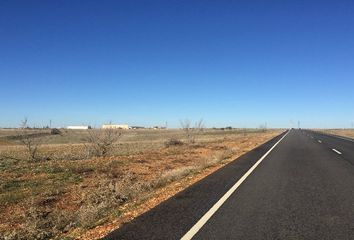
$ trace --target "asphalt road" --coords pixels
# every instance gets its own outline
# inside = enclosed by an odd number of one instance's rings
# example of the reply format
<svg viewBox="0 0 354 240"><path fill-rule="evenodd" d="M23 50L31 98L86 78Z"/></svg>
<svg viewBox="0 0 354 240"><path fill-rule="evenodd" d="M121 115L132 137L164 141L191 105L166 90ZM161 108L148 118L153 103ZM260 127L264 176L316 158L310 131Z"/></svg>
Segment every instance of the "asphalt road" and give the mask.
<svg viewBox="0 0 354 240"><path fill-rule="evenodd" d="M182 239L249 239L354 239L354 141L303 130L292 130L273 139L267 143L248 153L201 181L195 184L107 236L106 239ZM211 215L205 218L215 207L214 203L218 203L225 200ZM225 199L225 193L236 187L233 192Z"/></svg>

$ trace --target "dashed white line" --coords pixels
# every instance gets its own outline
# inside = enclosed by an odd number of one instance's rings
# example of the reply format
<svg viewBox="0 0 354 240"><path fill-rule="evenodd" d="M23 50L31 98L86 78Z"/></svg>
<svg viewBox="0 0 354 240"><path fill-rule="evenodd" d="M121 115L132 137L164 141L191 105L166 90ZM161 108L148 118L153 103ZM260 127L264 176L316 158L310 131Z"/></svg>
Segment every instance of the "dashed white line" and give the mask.
<svg viewBox="0 0 354 240"><path fill-rule="evenodd" d="M335 149L332 149L333 151L340 155L341 155L343 154L339 151Z"/></svg>
<svg viewBox="0 0 354 240"><path fill-rule="evenodd" d="M182 240L191 240L193 237L207 222L227 200L237 189L245 180L256 168L270 153L288 134L291 130L289 130L278 142L274 144L272 148L261 157L244 175L226 192L212 207L212 208L207 211L191 229L180 239Z"/></svg>
<svg viewBox="0 0 354 240"><path fill-rule="evenodd" d="M322 141L320 140L317 141L320 143L322 143Z"/></svg>

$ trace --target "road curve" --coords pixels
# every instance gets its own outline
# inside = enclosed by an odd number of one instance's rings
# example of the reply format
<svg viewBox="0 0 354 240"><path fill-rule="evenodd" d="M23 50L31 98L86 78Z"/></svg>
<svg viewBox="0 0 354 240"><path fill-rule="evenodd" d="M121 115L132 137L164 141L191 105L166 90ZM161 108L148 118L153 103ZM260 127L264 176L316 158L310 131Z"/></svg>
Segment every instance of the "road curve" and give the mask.
<svg viewBox="0 0 354 240"><path fill-rule="evenodd" d="M211 217L198 228L192 239L354 239L354 142L348 140L309 131L299 130L292 130L284 137L285 133L275 138L231 163L199 182L195 184L124 226L108 235L105 239L180 239L224 196L227 191L235 185L247 172L260 159L283 137L279 143L259 164Z"/></svg>

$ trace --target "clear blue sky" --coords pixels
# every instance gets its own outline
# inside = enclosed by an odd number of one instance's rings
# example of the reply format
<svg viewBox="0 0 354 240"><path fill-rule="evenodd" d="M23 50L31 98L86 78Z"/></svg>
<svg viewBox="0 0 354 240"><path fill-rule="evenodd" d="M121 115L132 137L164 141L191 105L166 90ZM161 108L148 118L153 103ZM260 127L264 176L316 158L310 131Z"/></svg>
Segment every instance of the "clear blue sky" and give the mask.
<svg viewBox="0 0 354 240"><path fill-rule="evenodd" d="M84 123L98 126L105 122L127 123L131 125L163 125L167 120L169 127L178 127L181 119L197 120L203 118L208 126L257 127L266 121L270 127L288 127L300 120L303 127L349 127L354 120L354 4L353 0L325 1L189 1L158 0L140 1L24 1L2 0L0 4L0 127L18 126L20 120L27 116L31 124L46 125L51 119L56 127Z"/></svg>

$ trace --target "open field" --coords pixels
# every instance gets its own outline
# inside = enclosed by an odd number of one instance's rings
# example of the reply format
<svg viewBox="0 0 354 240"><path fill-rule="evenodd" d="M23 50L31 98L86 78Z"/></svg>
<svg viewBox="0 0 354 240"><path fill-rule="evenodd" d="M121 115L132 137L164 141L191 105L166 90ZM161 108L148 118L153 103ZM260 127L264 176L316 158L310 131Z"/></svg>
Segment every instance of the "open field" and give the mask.
<svg viewBox="0 0 354 240"><path fill-rule="evenodd" d="M36 239L64 238L68 239L85 238L96 239L154 206L230 161L281 133L281 130L219 130L207 129L195 135L195 142L189 142L185 132L181 130L142 130L120 130L121 135L115 143L110 152L104 156L92 156L88 150L88 140L89 134L87 130L61 130L61 135L51 135L49 130L37 131L28 130L39 143L38 152L39 160L28 160L16 130L0 130L0 236L5 239ZM97 133L101 130L91 130Z"/></svg>
<svg viewBox="0 0 354 240"><path fill-rule="evenodd" d="M329 129L327 130L321 130L322 132L332 134L341 136L346 137L353 138L354 140L354 129Z"/></svg>

